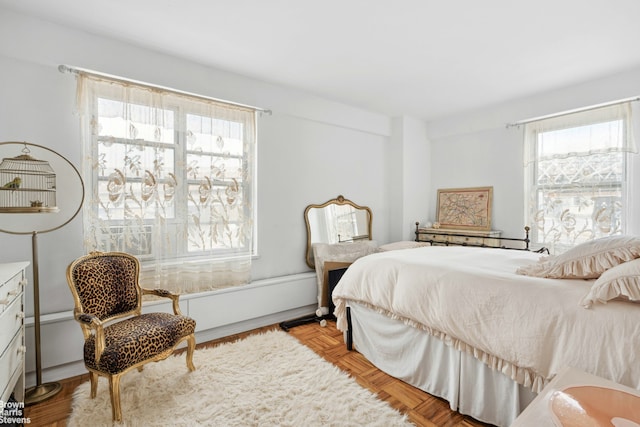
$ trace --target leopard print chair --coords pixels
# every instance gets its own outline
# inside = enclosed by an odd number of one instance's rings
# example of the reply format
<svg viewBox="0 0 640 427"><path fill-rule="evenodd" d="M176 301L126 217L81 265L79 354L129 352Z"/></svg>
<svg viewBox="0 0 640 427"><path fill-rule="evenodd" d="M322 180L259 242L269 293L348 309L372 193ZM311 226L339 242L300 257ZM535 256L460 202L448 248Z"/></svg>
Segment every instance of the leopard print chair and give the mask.
<svg viewBox="0 0 640 427"><path fill-rule="evenodd" d="M186 339L187 345L186 363L189 371L194 371L193 354L195 347L195 320L180 314L179 296L164 290L152 290L141 288L139 284L140 263L135 256L119 252L93 252L72 262L67 269L67 280L75 302L74 317L80 324L84 337L84 363L90 374L91 398L96 397L98 376L106 376L109 382L113 421L122 421L119 384L121 376L135 368L141 371L144 364L165 359L172 354L176 346ZM172 299L174 313L141 313L142 297L146 294Z"/></svg>

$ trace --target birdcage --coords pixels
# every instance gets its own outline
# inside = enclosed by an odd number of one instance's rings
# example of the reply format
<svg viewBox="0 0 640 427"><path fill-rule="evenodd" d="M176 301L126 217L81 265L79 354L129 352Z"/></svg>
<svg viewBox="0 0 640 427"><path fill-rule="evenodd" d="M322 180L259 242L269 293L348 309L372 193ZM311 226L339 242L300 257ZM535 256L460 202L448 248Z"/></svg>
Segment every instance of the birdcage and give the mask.
<svg viewBox="0 0 640 427"><path fill-rule="evenodd" d="M11 158L4 158L0 164L0 213L26 213L57 212L56 197L56 175L49 162L36 159L23 150L24 154Z"/></svg>

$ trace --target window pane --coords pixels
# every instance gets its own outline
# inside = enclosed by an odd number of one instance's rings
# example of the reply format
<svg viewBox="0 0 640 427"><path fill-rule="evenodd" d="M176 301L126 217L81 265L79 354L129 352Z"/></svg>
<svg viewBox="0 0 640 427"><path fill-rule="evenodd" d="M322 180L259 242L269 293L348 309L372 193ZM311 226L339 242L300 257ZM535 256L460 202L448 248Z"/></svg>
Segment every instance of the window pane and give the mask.
<svg viewBox="0 0 640 427"><path fill-rule="evenodd" d="M575 245L595 238L617 233L621 231L621 218L622 196L620 188L611 187L591 189L592 191L582 191L577 187L575 188L563 188L555 190L546 190L542 189L537 192L537 202L539 209L535 221L538 226L534 241L538 243L551 242L565 248L569 248Z"/></svg>
<svg viewBox="0 0 640 427"><path fill-rule="evenodd" d="M175 218L175 200L174 157L175 153L172 148L158 147L139 144L129 144L113 142L108 140L98 143L98 187L99 205L98 218L103 219L122 220L129 217L151 219L160 213L166 218Z"/></svg>
<svg viewBox="0 0 640 427"><path fill-rule="evenodd" d="M98 183L98 196L100 201L98 209L98 215L101 220L114 220L121 221L133 218L137 220L150 220L160 216L168 219L175 218L175 206L174 199L175 185L169 180L157 182L155 188L150 185L148 178L144 180L129 180L124 186L119 175L115 173Z"/></svg>
<svg viewBox="0 0 640 427"><path fill-rule="evenodd" d="M243 156L243 127L241 123L196 115L191 114L187 114L187 142L188 150L196 152L213 153L219 153L234 156Z"/></svg>
<svg viewBox="0 0 640 427"><path fill-rule="evenodd" d="M145 170L149 170L159 179L165 178L169 173L173 173L174 167L174 150L171 146L163 147L165 146L158 147L133 143L118 143L107 140L99 142L98 149L98 158L99 174L103 176L117 169L127 176L138 177L142 176Z"/></svg>
<svg viewBox="0 0 640 427"><path fill-rule="evenodd" d="M249 225L242 188L236 185L212 186L205 180L198 185L194 184L189 185L188 222L188 252L197 252L212 249L226 249L230 250L246 248L249 243L247 235Z"/></svg>
<svg viewBox="0 0 640 427"><path fill-rule="evenodd" d="M98 98L98 135L126 139L137 139L168 143L174 143L175 137L174 120L174 111L112 100L103 98Z"/></svg>
<svg viewBox="0 0 640 427"><path fill-rule="evenodd" d="M153 253L152 242L152 230L150 226L139 226L130 224L126 227L118 226L112 226L108 228L108 232L104 233L99 233L102 242L101 246L104 251L123 251L138 256L142 259Z"/></svg>
<svg viewBox="0 0 640 427"><path fill-rule="evenodd" d="M623 153L608 153L581 157L573 157L545 160L539 161L537 165L536 181L537 185L572 185L570 184L585 186L607 184L619 184L624 179L623 160Z"/></svg>
<svg viewBox="0 0 640 427"><path fill-rule="evenodd" d="M587 153L591 151L597 151L602 152L622 147L624 140L624 120L616 120L601 123L543 132L540 133L538 139L538 155L540 159L548 158L553 156L562 155Z"/></svg>
<svg viewBox="0 0 640 427"><path fill-rule="evenodd" d="M211 180L230 180L234 179L239 180L243 180L243 162L242 158L232 157L227 157L204 155L189 153L187 156L187 169L188 179L193 180L203 180L207 178Z"/></svg>

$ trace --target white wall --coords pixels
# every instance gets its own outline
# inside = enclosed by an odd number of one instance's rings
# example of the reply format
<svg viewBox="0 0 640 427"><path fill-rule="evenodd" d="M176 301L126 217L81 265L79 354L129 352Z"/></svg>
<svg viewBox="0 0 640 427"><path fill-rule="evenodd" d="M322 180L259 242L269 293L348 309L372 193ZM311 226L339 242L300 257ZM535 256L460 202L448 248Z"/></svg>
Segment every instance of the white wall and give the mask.
<svg viewBox="0 0 640 427"><path fill-rule="evenodd" d="M428 219L431 203L430 193L431 187L431 145L427 136L427 127L423 121L410 117L397 117L392 120L392 137L387 149L388 155L387 165L390 185L389 204L389 225L391 241L410 240L415 239L415 222L423 223Z"/></svg>
<svg viewBox="0 0 640 427"><path fill-rule="evenodd" d="M242 328L248 329L314 311L315 295L313 272L304 264L306 239L303 212L307 204L324 202L339 195L371 208L374 214L373 238L384 244L390 239L388 197L393 188L387 176L398 171L388 167L386 158L391 132L391 118L287 88L281 87L43 21L0 9L0 38L8 42L0 43L0 141L24 141L48 147L66 157L78 168L81 162L78 117L74 115L75 79L73 75L58 73L57 66L66 64L218 98L269 109L274 113L260 117L258 152L258 257L253 261L251 285L233 290L230 301L227 293L190 296L185 299L185 311L196 317L200 337L204 339ZM45 379L74 373L81 354L80 328L71 321L72 299L65 280L65 266L83 253L82 222L79 216L62 229L39 235L40 292ZM31 260L31 236L0 233L0 262ZM30 326L27 339L28 360L33 361L32 331ZM32 316L32 289L27 287L27 315ZM228 301L237 304L238 310L225 315ZM61 367L62 371L47 369L53 366ZM33 370L33 363L29 362L28 369Z"/></svg>
<svg viewBox="0 0 640 427"><path fill-rule="evenodd" d="M525 98L427 123L428 137L431 144L431 189L428 198L435 201L438 188L494 186L493 229L503 230L505 236L518 237L523 236L524 201L522 129L515 127L507 128L506 124L522 120L640 95L640 68L590 82L586 82ZM636 195L632 210L633 214L628 217L631 233L640 234L640 186L632 179L630 192ZM435 218L436 208L435 203L430 206L430 218ZM640 162L638 154L632 158L636 165Z"/></svg>
<svg viewBox="0 0 640 427"><path fill-rule="evenodd" d="M309 270L305 263L306 232L303 215L304 207L311 203L321 203L341 195L359 204L369 206L374 212L372 236L377 240L386 241L388 233L385 214L387 193L384 169L385 159L384 152L388 138L356 130L338 127L329 124L274 114L260 123L258 166L258 192L259 196L258 215L259 245L260 259L253 263L254 277L269 277Z"/></svg>

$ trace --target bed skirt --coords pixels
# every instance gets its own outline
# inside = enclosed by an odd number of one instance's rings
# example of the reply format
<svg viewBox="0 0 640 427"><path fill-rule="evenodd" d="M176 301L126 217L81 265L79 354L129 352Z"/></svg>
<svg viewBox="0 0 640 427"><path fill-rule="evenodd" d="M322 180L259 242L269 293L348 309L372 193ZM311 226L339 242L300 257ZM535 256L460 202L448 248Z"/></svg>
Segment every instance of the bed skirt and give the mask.
<svg viewBox="0 0 640 427"><path fill-rule="evenodd" d="M500 372L493 370L472 356L447 345L437 338L395 319L391 319L371 309L354 303L350 303L351 321L351 332L354 348L368 359L374 365L388 374L431 394L445 399L449 402L451 409L484 422L505 427L509 426L526 406L535 398L536 393L512 380Z"/></svg>

